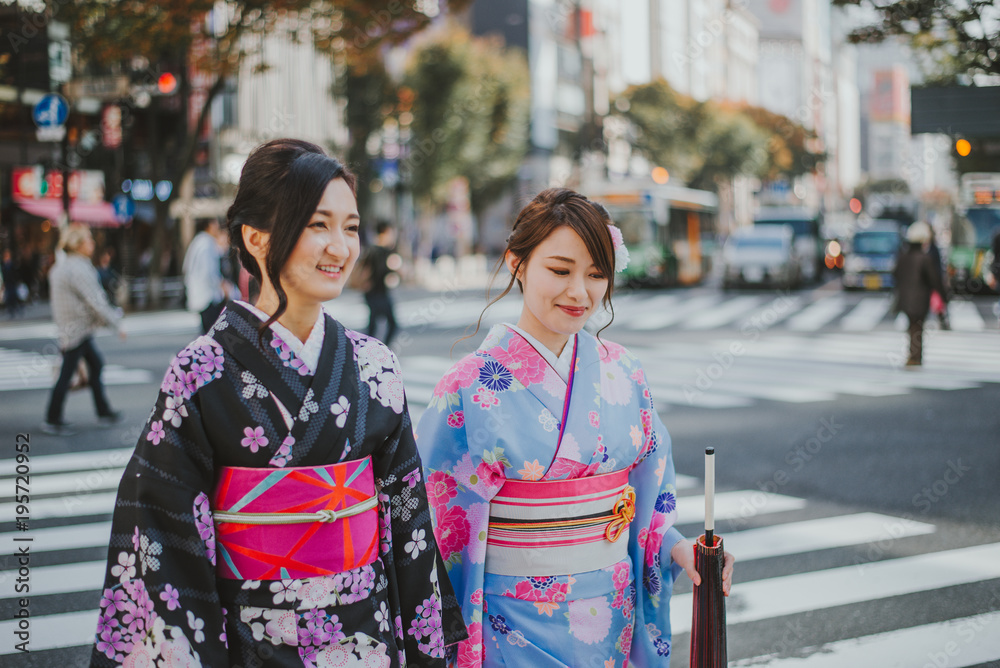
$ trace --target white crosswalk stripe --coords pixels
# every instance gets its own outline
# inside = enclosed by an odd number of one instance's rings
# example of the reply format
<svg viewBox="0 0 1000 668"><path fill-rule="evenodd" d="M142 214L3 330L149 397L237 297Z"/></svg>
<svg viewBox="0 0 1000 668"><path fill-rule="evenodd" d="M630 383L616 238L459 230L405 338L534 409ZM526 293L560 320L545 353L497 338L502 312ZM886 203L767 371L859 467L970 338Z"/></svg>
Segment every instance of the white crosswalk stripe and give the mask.
<svg viewBox="0 0 1000 668"><path fill-rule="evenodd" d="M881 601L905 608L916 595L940 596L954 587L1000 580L1000 542L924 552L919 541L932 537L938 529L934 524L872 512L816 516L805 499L753 490L731 490L716 494L716 517L729 550L743 563L765 563L783 557L853 549L911 540L906 549L870 559L855 558L849 565L773 575L735 584L727 605L730 631L748 623L785 625L789 616ZM746 657L730 647L731 666L771 666L775 668L828 668L844 666L921 666L939 653L952 666L971 666L1000 660L1000 613L988 609L952 619L816 644L809 640L822 629L805 626L791 659L787 654ZM83 502L101 521L74 524L73 503L62 503L63 513L48 515L63 520L64 525L0 534L0 543L11 545L16 538L32 538L32 555L66 553L61 563L33 567L31 596L39 599L100 590L106 565L90 551L84 559L73 560L74 550L106 547L110 530L109 520L113 495L98 491L80 496L100 500ZM97 610L79 609L31 616L32 652L76 647L84 659L97 621ZM98 452L89 462L83 453L35 456L33 485L54 493L66 489L66 476L87 480L92 473L102 478L119 469L90 469L87 465L107 460L119 464L127 449ZM678 526L693 529L700 520L704 507L700 478L678 475ZM670 604L675 649L684 647L691 622L691 594L675 594ZM0 600L16 601L16 570L0 571ZM758 527L725 532L725 521L751 515ZM0 637L14 638L17 619L0 620ZM33 519L39 503L64 501L58 494L32 501ZM0 657L18 654L11 641L0 644ZM0 461L0 475L14 471L12 459Z"/></svg>
<svg viewBox="0 0 1000 668"><path fill-rule="evenodd" d="M902 668L932 666L946 666L950 668L960 668L987 663L1000 657L1000 611L982 614L831 643L820 647L809 648L807 658L754 657L729 663L730 668L756 667L783 668L843 668L847 666L878 666L882 668Z"/></svg>

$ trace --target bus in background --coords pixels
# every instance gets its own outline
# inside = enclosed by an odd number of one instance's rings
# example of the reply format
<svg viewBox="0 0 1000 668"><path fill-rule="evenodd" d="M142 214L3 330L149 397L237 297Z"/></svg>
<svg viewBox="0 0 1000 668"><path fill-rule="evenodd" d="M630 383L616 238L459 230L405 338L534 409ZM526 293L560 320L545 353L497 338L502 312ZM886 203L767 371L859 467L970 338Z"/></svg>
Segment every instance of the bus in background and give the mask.
<svg viewBox="0 0 1000 668"><path fill-rule="evenodd" d="M794 234L794 249L800 269L801 280L807 284L814 283L820 279L825 265L825 246L821 228L821 217L819 213L803 207L762 207L754 216L754 226L775 225L784 225L790 227Z"/></svg>
<svg viewBox="0 0 1000 668"><path fill-rule="evenodd" d="M581 190L587 197L605 206L622 233L631 258L627 269L616 277L618 282L633 287L661 287L693 285L702 281L710 271L716 242L715 219L718 203L715 193L678 186L656 184L649 180L632 179L619 182L602 182L584 186Z"/></svg>
<svg viewBox="0 0 1000 668"><path fill-rule="evenodd" d="M952 288L957 292L976 292L988 290L984 275L989 266L991 241L1000 231L1000 173L969 173L962 175L959 213L953 218L951 226L951 246L948 254L947 269Z"/></svg>

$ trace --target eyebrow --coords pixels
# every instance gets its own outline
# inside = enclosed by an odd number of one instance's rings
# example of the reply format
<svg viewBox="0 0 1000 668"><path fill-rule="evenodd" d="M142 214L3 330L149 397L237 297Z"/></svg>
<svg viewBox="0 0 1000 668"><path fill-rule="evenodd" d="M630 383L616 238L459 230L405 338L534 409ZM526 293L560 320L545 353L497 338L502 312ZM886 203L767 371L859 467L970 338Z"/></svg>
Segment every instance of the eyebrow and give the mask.
<svg viewBox="0 0 1000 668"><path fill-rule="evenodd" d="M549 256L548 260L549 259L563 261L568 263L575 264L575 260L574 259L561 256Z"/></svg>
<svg viewBox="0 0 1000 668"><path fill-rule="evenodd" d="M331 211L319 209L315 211L314 215L317 214L326 216L332 218L333 214ZM360 219L359 213L352 213L347 216L348 219Z"/></svg>

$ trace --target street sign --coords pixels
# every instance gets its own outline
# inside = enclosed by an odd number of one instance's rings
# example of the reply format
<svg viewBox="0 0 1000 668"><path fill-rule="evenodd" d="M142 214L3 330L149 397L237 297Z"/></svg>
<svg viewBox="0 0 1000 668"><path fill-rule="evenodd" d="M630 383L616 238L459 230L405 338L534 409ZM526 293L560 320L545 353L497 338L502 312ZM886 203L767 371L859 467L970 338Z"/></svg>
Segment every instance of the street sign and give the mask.
<svg viewBox="0 0 1000 668"><path fill-rule="evenodd" d="M123 194L118 194L113 198L112 202L115 212L116 217L119 222L125 223L131 220L135 211L135 203L133 199L127 195Z"/></svg>
<svg viewBox="0 0 1000 668"><path fill-rule="evenodd" d="M64 125L67 119L69 111L69 107L65 98L58 94L46 94L35 106L32 114L35 124L40 128L50 128Z"/></svg>

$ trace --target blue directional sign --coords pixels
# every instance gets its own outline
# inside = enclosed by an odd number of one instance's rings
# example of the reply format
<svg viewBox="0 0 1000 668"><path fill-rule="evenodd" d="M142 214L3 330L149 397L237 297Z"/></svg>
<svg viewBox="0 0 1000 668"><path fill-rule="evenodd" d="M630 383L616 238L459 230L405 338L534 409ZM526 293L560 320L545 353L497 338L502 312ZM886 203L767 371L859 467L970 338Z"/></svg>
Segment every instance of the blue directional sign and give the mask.
<svg viewBox="0 0 1000 668"><path fill-rule="evenodd" d="M127 195L123 194L118 194L113 198L112 202L115 212L116 217L119 222L125 223L132 219L135 212L135 201Z"/></svg>
<svg viewBox="0 0 1000 668"><path fill-rule="evenodd" d="M33 110L33 120L39 128L63 126L68 118L69 106L65 98L57 94L47 94L36 104Z"/></svg>

